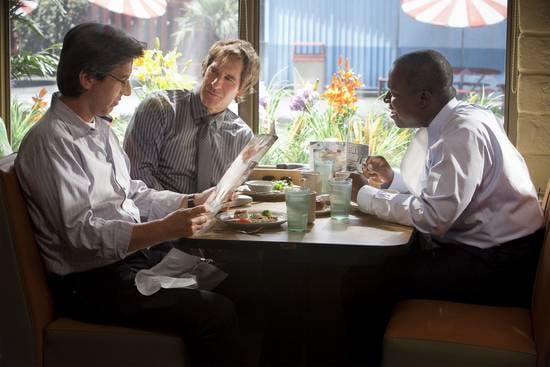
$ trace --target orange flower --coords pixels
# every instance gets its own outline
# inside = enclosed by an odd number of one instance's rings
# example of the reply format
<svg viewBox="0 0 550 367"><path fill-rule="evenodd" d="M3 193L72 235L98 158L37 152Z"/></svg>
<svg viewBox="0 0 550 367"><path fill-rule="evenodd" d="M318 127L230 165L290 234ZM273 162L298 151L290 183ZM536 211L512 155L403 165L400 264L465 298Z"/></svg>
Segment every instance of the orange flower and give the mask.
<svg viewBox="0 0 550 367"><path fill-rule="evenodd" d="M357 96L356 89L362 86L359 76L351 70L348 58L345 59L345 65L342 58L340 55L338 62L338 72L333 74L331 82L326 91L320 96L326 100L336 114L348 114L356 111Z"/></svg>
<svg viewBox="0 0 550 367"><path fill-rule="evenodd" d="M41 88L37 96L36 97L32 97L33 102L33 109L42 109L46 107L47 106L47 102L43 100L43 99L47 93L46 89L45 88Z"/></svg>

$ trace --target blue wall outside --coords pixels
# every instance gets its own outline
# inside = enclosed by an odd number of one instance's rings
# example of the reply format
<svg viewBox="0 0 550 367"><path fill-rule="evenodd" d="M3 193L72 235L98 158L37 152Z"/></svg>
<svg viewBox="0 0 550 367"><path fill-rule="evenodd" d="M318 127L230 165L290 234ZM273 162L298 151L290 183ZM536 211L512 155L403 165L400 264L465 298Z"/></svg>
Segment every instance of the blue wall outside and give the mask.
<svg viewBox="0 0 550 367"><path fill-rule="evenodd" d="M418 49L433 48L443 53L454 66L460 66L461 54L461 38L464 33L464 66L498 69L502 72L499 76L485 78L492 84L504 83L505 58L506 22L484 27L463 29L431 25L418 22L401 11L399 0L263 0L264 21L261 32L262 79L268 83L278 71L283 80L293 82L292 57L295 42L320 42L326 44L325 80L328 84L333 72L337 71L337 62L340 55L348 57L353 70L362 75L362 80L366 89L376 89L378 78L387 76L393 60L399 55Z"/></svg>

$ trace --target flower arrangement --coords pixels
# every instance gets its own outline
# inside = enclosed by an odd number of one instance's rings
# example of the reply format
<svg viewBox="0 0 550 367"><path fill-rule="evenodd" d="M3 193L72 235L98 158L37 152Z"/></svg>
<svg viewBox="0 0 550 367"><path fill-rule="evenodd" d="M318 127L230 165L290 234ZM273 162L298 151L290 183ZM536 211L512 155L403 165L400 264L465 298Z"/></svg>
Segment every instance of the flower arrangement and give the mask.
<svg viewBox="0 0 550 367"><path fill-rule="evenodd" d="M286 162L308 162L309 146L309 141L337 140L369 145L369 152L373 155L384 155L391 164L398 165L407 147L412 135L411 129L399 129L391 120L386 112L377 113L369 112L363 118L357 115L358 94L356 90L362 86L361 77L351 69L348 59L340 57L338 63L338 71L334 73L331 82L322 93L318 93L318 81L312 86L297 90L290 98L289 107L294 116L283 137L286 142L279 141L268 153L260 163L267 164L274 164Z"/></svg>
<svg viewBox="0 0 550 367"><path fill-rule="evenodd" d="M178 66L177 60L182 54L175 49L164 54L160 47L160 40L155 38L155 48L146 50L143 56L135 60L134 65L134 76L140 86L135 88L136 93L140 99L144 99L149 94L156 91L168 89L190 89L195 85L195 80L190 76L186 72L192 62L191 58L184 62L180 70Z"/></svg>
<svg viewBox="0 0 550 367"><path fill-rule="evenodd" d="M360 80L360 76L353 72L349 65L349 61L346 57L344 68L342 57L340 57L338 63L338 72L333 74L331 83L321 97L327 101L332 112L331 114L332 122L342 126L347 118L353 115L357 109L357 89L363 85Z"/></svg>

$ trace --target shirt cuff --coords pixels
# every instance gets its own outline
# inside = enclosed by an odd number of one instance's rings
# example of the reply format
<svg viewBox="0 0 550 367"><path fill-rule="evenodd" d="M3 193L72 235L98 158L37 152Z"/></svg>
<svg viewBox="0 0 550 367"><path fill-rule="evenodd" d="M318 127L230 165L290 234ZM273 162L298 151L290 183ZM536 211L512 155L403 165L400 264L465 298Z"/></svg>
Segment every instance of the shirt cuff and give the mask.
<svg viewBox="0 0 550 367"><path fill-rule="evenodd" d="M368 185L364 185L359 191L357 197L357 203L360 210L368 214L372 214L372 200L375 196L380 190L374 187Z"/></svg>
<svg viewBox="0 0 550 367"><path fill-rule="evenodd" d="M188 196L183 194L173 192L166 190L162 191L157 191L153 201L151 205L149 220L162 218L180 208L183 200Z"/></svg>
<svg viewBox="0 0 550 367"><path fill-rule="evenodd" d="M113 237L109 239L110 243L115 244L114 252L115 251L114 257L117 261L125 258L129 254L128 250L130 243L134 227L134 223L122 221L116 221L116 230L111 233ZM107 258L111 256L106 255Z"/></svg>
<svg viewBox="0 0 550 367"><path fill-rule="evenodd" d="M389 189L397 190L401 193L406 193L409 191L403 180L402 176L400 172L400 169L396 168L393 169L394 173L394 177L392 182L388 188Z"/></svg>

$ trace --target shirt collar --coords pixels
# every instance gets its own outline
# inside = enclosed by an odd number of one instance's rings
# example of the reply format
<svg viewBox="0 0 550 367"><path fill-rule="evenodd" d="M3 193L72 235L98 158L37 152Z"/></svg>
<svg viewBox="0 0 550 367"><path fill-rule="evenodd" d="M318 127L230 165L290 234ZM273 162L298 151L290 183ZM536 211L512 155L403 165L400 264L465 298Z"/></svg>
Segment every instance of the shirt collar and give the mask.
<svg viewBox="0 0 550 367"><path fill-rule="evenodd" d="M202 124L205 120L209 123L215 123L217 129L221 124L225 120L226 110L222 111L222 112L215 115L209 115L206 108L201 101L199 92L194 90L190 95L191 109L192 117L196 124Z"/></svg>
<svg viewBox="0 0 550 367"><path fill-rule="evenodd" d="M460 102L456 98L452 98L438 113L431 122L427 128L428 134L428 138L430 145L437 139L439 138L441 130L442 130L451 115L453 111Z"/></svg>
<svg viewBox="0 0 550 367"><path fill-rule="evenodd" d="M94 117L96 122L95 126L87 123L77 114L59 99L61 96L61 92L55 92L52 96L50 110L60 118L68 127L74 137L77 138L83 137L96 132L99 125L98 122L98 118Z"/></svg>

